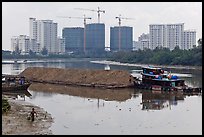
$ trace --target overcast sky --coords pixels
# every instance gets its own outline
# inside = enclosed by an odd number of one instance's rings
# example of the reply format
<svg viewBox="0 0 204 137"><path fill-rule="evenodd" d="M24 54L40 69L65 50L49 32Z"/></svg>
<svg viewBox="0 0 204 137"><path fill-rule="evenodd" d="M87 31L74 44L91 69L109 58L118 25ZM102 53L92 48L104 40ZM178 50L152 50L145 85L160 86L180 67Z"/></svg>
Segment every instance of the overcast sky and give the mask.
<svg viewBox="0 0 204 137"><path fill-rule="evenodd" d="M97 10L97 7L100 7L100 9L105 10L105 13L101 13L101 22L105 23L106 43L105 41L106 46L109 46L110 30L110 26L118 26L118 21L115 17L121 14L121 17L128 18L133 18L131 19L122 19L122 26L129 26L133 27L133 40L138 40L138 37L143 33L149 33L149 24L159 24L180 23L184 23L184 30L196 30L197 34L197 39L202 38L202 2L2 2L2 49L7 50L11 50L11 37L14 36L25 35L29 35L29 17L33 17L39 20L49 19L54 21L54 22L58 23L58 36L62 36L62 29L65 27L83 27L83 19L78 19L60 18L56 16L81 17L85 14L88 18L89 17L93 18L91 20L87 20L87 24L90 23L97 23L97 12L94 12L86 10L80 10L75 8L92 9Z"/></svg>

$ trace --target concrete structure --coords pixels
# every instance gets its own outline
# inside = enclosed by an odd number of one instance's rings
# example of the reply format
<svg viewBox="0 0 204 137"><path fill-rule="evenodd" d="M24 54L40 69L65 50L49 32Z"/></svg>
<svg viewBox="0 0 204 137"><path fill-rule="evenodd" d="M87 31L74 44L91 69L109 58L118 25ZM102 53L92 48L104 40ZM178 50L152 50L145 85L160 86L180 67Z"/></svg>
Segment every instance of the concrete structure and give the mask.
<svg viewBox="0 0 204 137"><path fill-rule="evenodd" d="M84 49L84 28L80 27L71 27L69 28L63 28L62 32L62 36L65 40L65 52L72 52L70 51L82 53Z"/></svg>
<svg viewBox="0 0 204 137"><path fill-rule="evenodd" d="M11 39L11 49L12 51L16 51L17 48L19 48L18 45L18 37L17 36L13 36Z"/></svg>
<svg viewBox="0 0 204 137"><path fill-rule="evenodd" d="M105 51L105 24L101 23L94 23L90 24L86 24L85 29L86 38L85 39L85 51L88 52L93 52L100 53Z"/></svg>
<svg viewBox="0 0 204 137"><path fill-rule="evenodd" d="M29 18L29 25L30 30L29 31L31 40L32 39L36 39L37 41L38 44L39 42L40 50L42 50L44 46L48 51L48 53L56 53L57 39L57 23L55 23L51 20L37 20L34 18Z"/></svg>
<svg viewBox="0 0 204 137"><path fill-rule="evenodd" d="M30 39L29 36L25 35L21 35L19 36L15 36L11 38L11 43L12 51L17 51L17 47L20 50L21 54L29 54L29 52L30 50L36 53L39 53L40 52L39 45L39 43L38 45L35 39Z"/></svg>
<svg viewBox="0 0 204 137"><path fill-rule="evenodd" d="M146 49L144 48L150 49L149 40L150 42L149 35L150 34L144 34L144 33L141 35L140 36L138 39L139 48L142 50Z"/></svg>
<svg viewBox="0 0 204 137"><path fill-rule="evenodd" d="M29 39L30 45L30 50L31 50L36 53L40 53L41 52L40 48L40 44L36 42L38 41L35 39Z"/></svg>
<svg viewBox="0 0 204 137"><path fill-rule="evenodd" d="M152 49L152 50L156 48L157 47L166 47L166 29L164 24L151 24L149 25L149 29L150 45L150 49Z"/></svg>
<svg viewBox="0 0 204 137"><path fill-rule="evenodd" d="M113 51L132 51L133 49L133 29L132 27L124 26L117 27L119 26L115 27L111 27L110 30L110 50Z"/></svg>
<svg viewBox="0 0 204 137"><path fill-rule="evenodd" d="M58 37L57 42L57 47L56 51L60 54L64 54L65 52L65 38Z"/></svg>
<svg viewBox="0 0 204 137"><path fill-rule="evenodd" d="M150 41L150 49L154 49L157 47L165 47L171 49L169 50L173 50L177 45L180 49L188 49L192 48L192 46L196 44L196 32L194 31L184 31L184 23L178 23L176 24L153 24L149 25Z"/></svg>
<svg viewBox="0 0 204 137"><path fill-rule="evenodd" d="M30 44L29 37L25 35L19 35L21 36L16 36L11 38L11 43L12 45L11 46L13 51L17 51L17 47L18 48L21 54L28 54L30 49Z"/></svg>
<svg viewBox="0 0 204 137"><path fill-rule="evenodd" d="M149 39L149 34L146 34L145 33L141 34L138 38L138 41L140 41L144 40Z"/></svg>
<svg viewBox="0 0 204 137"><path fill-rule="evenodd" d="M140 49L140 45L139 41L133 41L133 51L135 51Z"/></svg>
<svg viewBox="0 0 204 137"><path fill-rule="evenodd" d="M190 31L192 30L187 30L183 32L183 45L182 49L188 49L186 50L191 49L195 46L196 46L196 31L194 30Z"/></svg>
<svg viewBox="0 0 204 137"><path fill-rule="evenodd" d="M173 50L177 45L181 50L183 46L183 35L184 27L184 23L180 23L178 24L166 24L166 47L170 49L171 50Z"/></svg>

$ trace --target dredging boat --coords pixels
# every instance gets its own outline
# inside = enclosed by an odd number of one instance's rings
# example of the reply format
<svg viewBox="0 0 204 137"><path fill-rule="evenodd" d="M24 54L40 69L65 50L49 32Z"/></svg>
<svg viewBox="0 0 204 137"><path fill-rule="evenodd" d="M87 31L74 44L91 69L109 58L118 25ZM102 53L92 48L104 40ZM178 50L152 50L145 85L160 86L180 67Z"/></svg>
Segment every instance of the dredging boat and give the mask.
<svg viewBox="0 0 204 137"><path fill-rule="evenodd" d="M185 80L181 79L176 75L172 75L172 74L166 71L167 73L161 68L154 67L150 66L146 67L142 67L142 73L141 71L142 79L140 79L137 77L133 77L134 79L134 88L135 88L159 91L172 92L181 91L187 93L201 93L202 89L201 88L189 87L185 84Z"/></svg>

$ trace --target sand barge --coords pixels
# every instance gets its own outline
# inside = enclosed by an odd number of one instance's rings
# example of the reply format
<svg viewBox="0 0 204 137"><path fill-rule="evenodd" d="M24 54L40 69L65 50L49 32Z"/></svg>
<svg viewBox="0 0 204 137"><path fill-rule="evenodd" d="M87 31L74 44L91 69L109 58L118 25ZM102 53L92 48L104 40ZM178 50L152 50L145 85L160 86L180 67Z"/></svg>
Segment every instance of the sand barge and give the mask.
<svg viewBox="0 0 204 137"><path fill-rule="evenodd" d="M133 87L133 83L129 80L133 78L128 71L122 70L100 70L80 69L69 69L55 68L35 67L29 67L24 70L20 75L20 76L24 76L27 80L35 82L43 83L56 84L70 85L77 86L98 87L107 88L124 88Z"/></svg>

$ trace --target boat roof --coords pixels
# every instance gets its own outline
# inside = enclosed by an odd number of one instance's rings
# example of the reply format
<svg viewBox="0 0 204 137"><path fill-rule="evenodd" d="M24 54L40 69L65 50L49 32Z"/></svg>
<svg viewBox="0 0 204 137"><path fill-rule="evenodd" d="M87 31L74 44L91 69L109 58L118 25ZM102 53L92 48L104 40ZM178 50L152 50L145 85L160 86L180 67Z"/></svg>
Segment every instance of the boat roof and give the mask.
<svg viewBox="0 0 204 137"><path fill-rule="evenodd" d="M149 69L162 69L162 68L150 66L143 66L142 69L146 69L144 68Z"/></svg>
<svg viewBox="0 0 204 137"><path fill-rule="evenodd" d="M151 80L159 81L163 81L167 82L167 81L171 82L180 81L185 81L181 79L173 79L163 78L161 79L153 79Z"/></svg>
<svg viewBox="0 0 204 137"><path fill-rule="evenodd" d="M140 74L150 76L155 76L159 74L154 75L156 74L154 74L142 73Z"/></svg>

